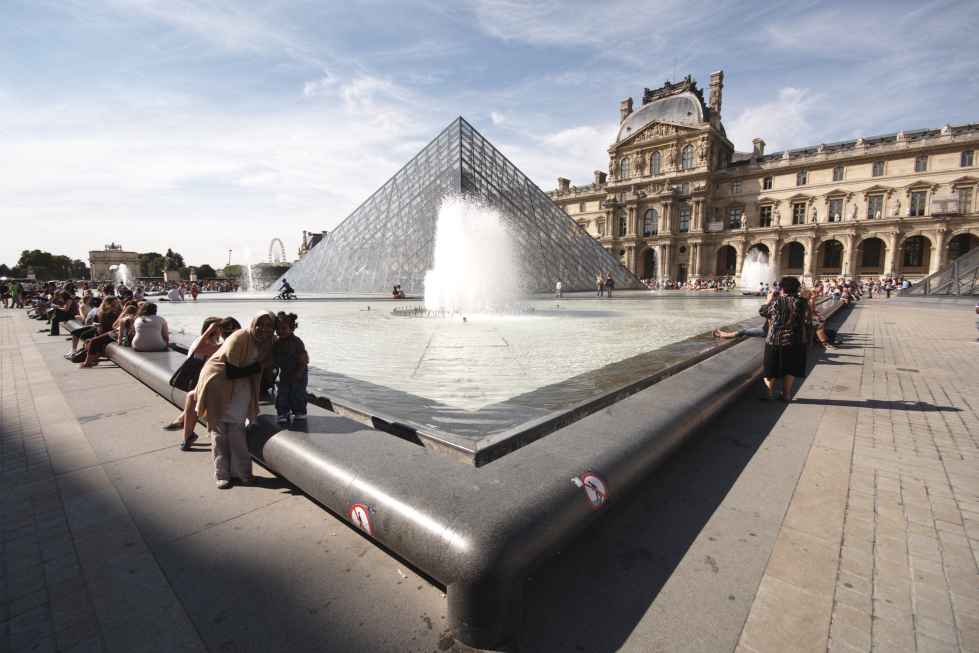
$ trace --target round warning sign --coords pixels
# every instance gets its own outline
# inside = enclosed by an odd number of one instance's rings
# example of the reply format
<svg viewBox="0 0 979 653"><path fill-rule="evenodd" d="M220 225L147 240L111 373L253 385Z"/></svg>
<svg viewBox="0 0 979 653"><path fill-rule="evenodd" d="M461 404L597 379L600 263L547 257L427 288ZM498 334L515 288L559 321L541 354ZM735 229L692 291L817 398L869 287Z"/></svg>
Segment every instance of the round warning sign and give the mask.
<svg viewBox="0 0 979 653"><path fill-rule="evenodd" d="M354 503L349 510L349 516L351 521L359 528L369 535L372 535L372 528L369 515L370 511L368 506L362 503Z"/></svg>
<svg viewBox="0 0 979 653"><path fill-rule="evenodd" d="M607 483L599 476L593 472L589 471L584 473L579 477L572 479L575 484L583 489L593 509L598 509L602 507L606 504L608 496Z"/></svg>

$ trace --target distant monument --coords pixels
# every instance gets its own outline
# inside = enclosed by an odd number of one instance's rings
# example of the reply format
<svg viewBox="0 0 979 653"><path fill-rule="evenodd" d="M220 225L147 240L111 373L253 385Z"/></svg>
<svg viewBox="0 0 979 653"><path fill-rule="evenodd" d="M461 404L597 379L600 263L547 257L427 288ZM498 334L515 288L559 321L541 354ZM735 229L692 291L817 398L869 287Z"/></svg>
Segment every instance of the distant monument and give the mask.
<svg viewBox="0 0 979 653"><path fill-rule="evenodd" d="M139 253L123 250L122 246L113 242L104 246L104 250L94 250L89 252L89 263L92 281L111 281L115 279L115 270L121 265L125 265L131 271L138 272L140 268Z"/></svg>
<svg viewBox="0 0 979 653"><path fill-rule="evenodd" d="M426 271L433 268L436 222L443 199L449 196L465 196L499 210L513 235L516 248L515 257L525 292L552 292L556 278L562 280L564 290L592 290L595 274L612 274L617 289L644 288L639 280L589 235L500 152L460 116L288 271L289 282L297 291L389 293L396 283L408 294L422 294Z"/></svg>

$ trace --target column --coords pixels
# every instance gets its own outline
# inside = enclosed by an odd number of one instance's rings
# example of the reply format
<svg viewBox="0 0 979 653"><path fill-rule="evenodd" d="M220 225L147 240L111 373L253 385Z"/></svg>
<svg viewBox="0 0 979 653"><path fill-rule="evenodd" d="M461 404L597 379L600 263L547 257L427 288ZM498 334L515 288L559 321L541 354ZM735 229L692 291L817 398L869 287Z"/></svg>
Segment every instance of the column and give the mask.
<svg viewBox="0 0 979 653"><path fill-rule="evenodd" d="M838 237L841 241L844 247L843 258L841 264L841 269L843 277L851 276L855 276L856 269L855 262L854 242L855 238L855 234L840 234Z"/></svg>
<svg viewBox="0 0 979 653"><path fill-rule="evenodd" d="M746 244L743 240L735 242L735 247L737 252L737 256L735 276L741 277L740 276L742 269L745 254Z"/></svg>
<svg viewBox="0 0 979 653"><path fill-rule="evenodd" d="M671 233L670 225L672 220L672 218L670 214L672 209L672 202L664 202L662 205L659 233L662 234L667 234Z"/></svg>
<svg viewBox="0 0 979 653"><path fill-rule="evenodd" d="M627 237L633 237L637 234L636 223L636 217L637 211L636 207L627 207Z"/></svg>
<svg viewBox="0 0 979 653"><path fill-rule="evenodd" d="M946 229L940 228L936 231L935 240L935 244L931 253L929 270L929 274L933 274L942 268L946 263Z"/></svg>
<svg viewBox="0 0 979 653"><path fill-rule="evenodd" d="M781 263L781 251L782 247L779 241L766 242L769 248L769 261L775 276L777 280L782 276Z"/></svg>
<svg viewBox="0 0 979 653"><path fill-rule="evenodd" d="M817 254L816 250L818 246L816 239L809 239L804 242L805 250L805 256L803 273L803 277L812 280L814 276L815 259Z"/></svg>
<svg viewBox="0 0 979 653"><path fill-rule="evenodd" d="M890 232L885 236L886 248L883 274L886 276L894 276L894 271L898 253L896 252L897 244L897 232Z"/></svg>

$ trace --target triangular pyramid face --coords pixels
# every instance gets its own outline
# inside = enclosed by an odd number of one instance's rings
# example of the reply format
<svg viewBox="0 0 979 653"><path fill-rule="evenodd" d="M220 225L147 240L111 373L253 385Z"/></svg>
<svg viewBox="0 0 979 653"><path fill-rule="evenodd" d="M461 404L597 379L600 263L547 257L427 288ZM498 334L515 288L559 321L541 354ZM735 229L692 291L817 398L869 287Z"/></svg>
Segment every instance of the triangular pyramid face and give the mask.
<svg viewBox="0 0 979 653"><path fill-rule="evenodd" d="M423 294L425 274L433 265L437 213L443 197L452 194L471 195L499 208L509 221L518 247L526 289L531 292L552 292L558 279L566 290L593 290L597 274L612 275L618 288L642 288L642 283L568 217L556 204L460 116L288 271L286 276L293 287L299 292L388 293L396 283L410 294Z"/></svg>

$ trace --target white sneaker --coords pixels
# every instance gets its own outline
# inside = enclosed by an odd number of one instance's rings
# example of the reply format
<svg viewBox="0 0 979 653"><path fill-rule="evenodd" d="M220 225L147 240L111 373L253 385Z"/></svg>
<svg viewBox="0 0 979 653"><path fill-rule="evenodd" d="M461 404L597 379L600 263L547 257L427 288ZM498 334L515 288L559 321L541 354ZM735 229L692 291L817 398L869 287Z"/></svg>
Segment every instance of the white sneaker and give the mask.
<svg viewBox="0 0 979 653"><path fill-rule="evenodd" d="M232 486L232 482L229 480L218 480L216 483L216 487L223 490L226 489L230 489Z"/></svg>
<svg viewBox="0 0 979 653"><path fill-rule="evenodd" d="M308 416L304 413L297 413L293 415L293 419L296 421L305 421L307 417Z"/></svg>
<svg viewBox="0 0 979 653"><path fill-rule="evenodd" d="M277 421L278 425L285 425L289 423L289 419L288 416L278 416Z"/></svg>

